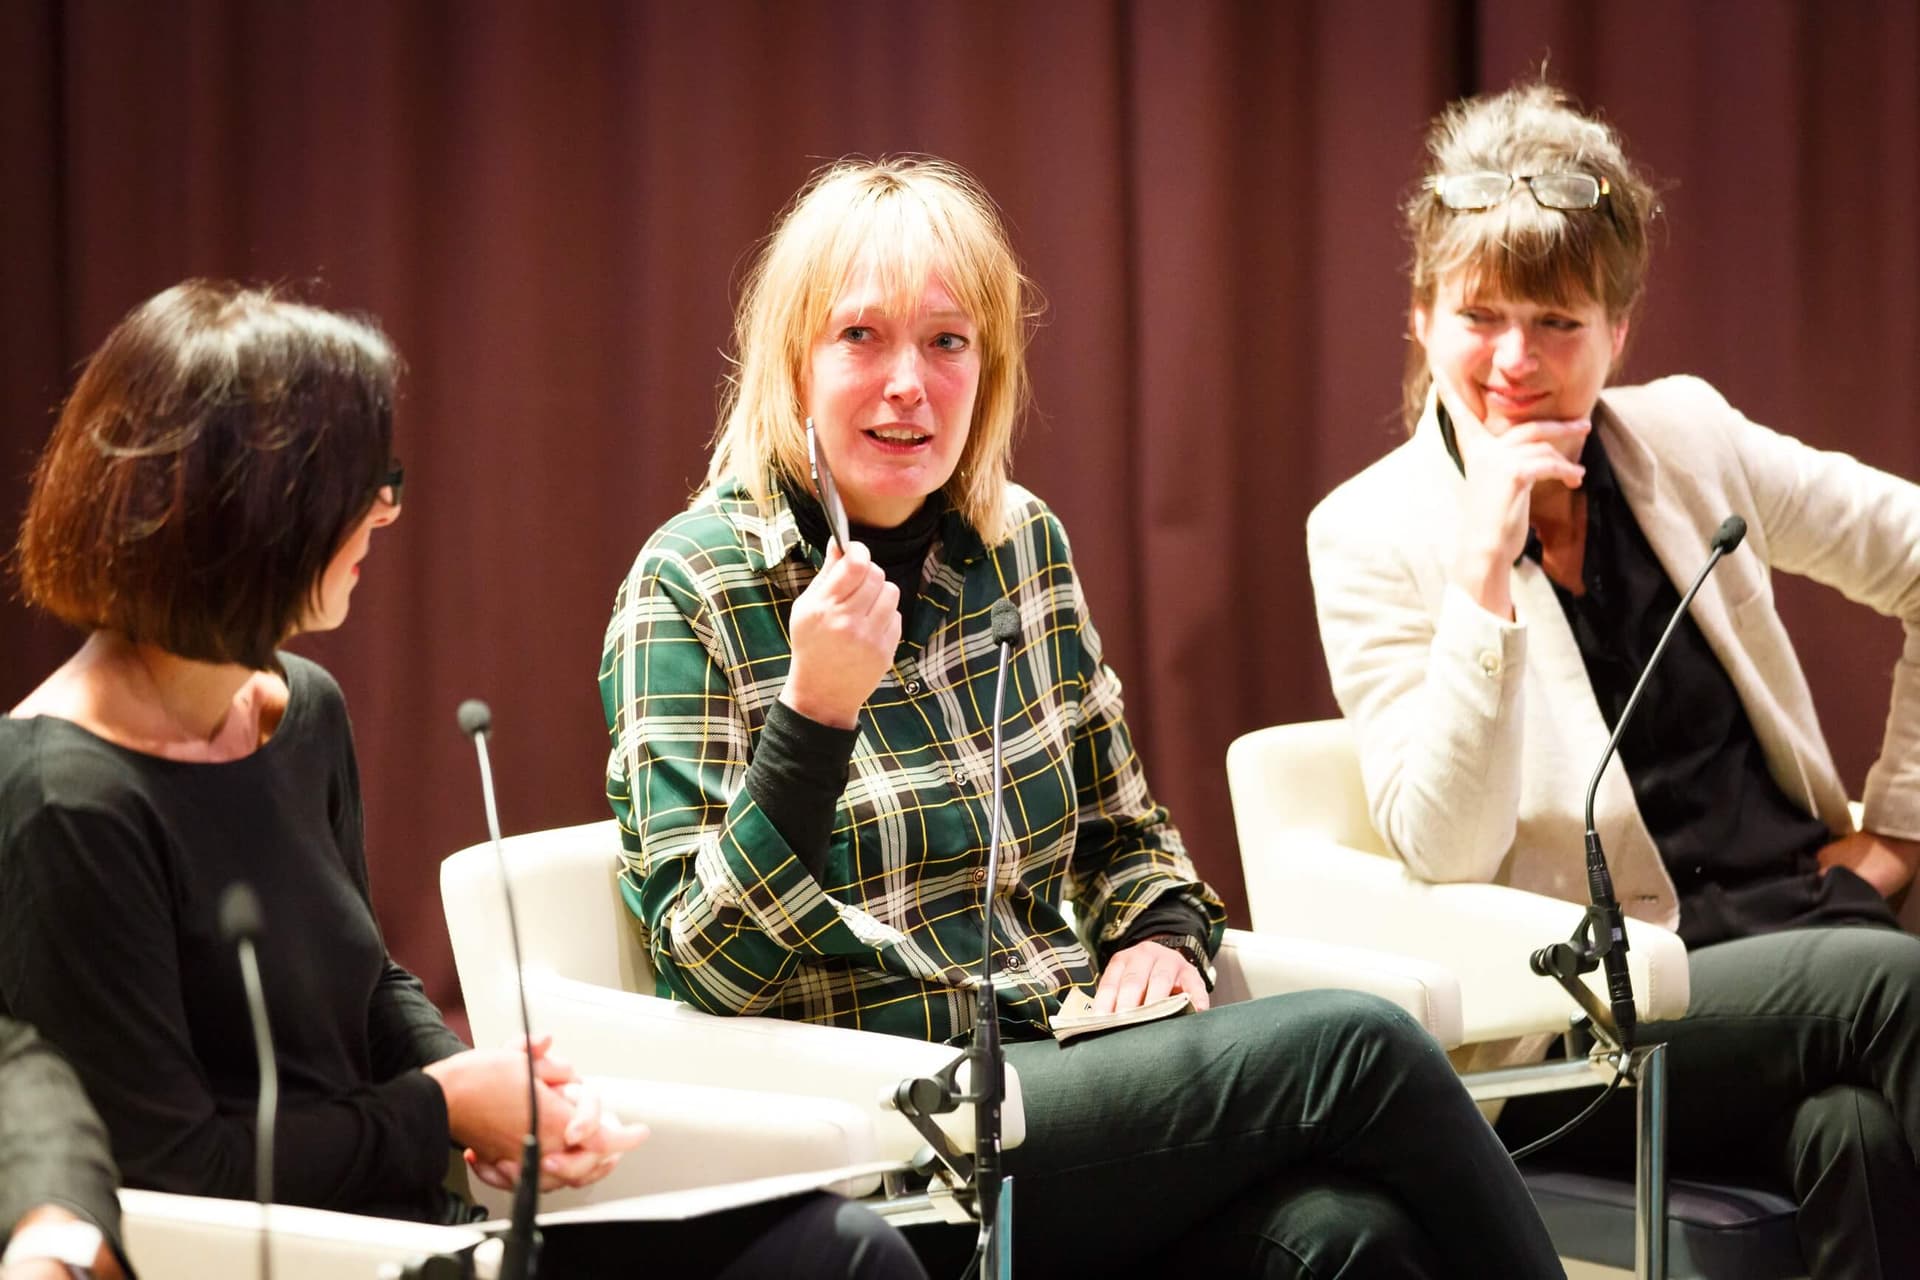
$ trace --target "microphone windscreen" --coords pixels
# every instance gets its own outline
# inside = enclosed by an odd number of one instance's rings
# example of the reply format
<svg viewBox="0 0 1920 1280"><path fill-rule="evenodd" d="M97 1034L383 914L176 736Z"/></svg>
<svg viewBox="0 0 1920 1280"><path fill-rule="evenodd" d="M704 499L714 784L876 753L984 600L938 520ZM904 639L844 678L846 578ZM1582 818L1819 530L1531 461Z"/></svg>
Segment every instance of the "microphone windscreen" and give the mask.
<svg viewBox="0 0 1920 1280"><path fill-rule="evenodd" d="M1005 597L995 601L990 608L990 622L994 641L997 645L1017 642L1021 633L1019 610Z"/></svg>
<svg viewBox="0 0 1920 1280"><path fill-rule="evenodd" d="M219 926L223 937L229 944L244 939L252 940L259 937L263 930L263 919L261 907L256 895L246 883L237 881L228 886L222 895L219 905Z"/></svg>
<svg viewBox="0 0 1920 1280"><path fill-rule="evenodd" d="M1721 524L1711 540L1710 549L1720 550L1729 554L1736 549L1743 539L1747 530L1746 522L1739 515L1730 515Z"/></svg>
<svg viewBox="0 0 1920 1280"><path fill-rule="evenodd" d="M477 699L469 699L461 703L457 711L457 718L460 731L468 737L489 731L491 726L491 712L487 703Z"/></svg>

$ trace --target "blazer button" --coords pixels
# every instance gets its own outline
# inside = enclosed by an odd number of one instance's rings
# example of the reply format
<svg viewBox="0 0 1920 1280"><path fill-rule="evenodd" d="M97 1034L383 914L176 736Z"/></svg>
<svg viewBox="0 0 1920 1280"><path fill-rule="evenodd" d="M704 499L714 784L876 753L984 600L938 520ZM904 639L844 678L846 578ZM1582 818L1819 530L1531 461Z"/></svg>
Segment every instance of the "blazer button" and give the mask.
<svg viewBox="0 0 1920 1280"><path fill-rule="evenodd" d="M909 679L904 686L904 691L910 696L919 694L921 688L921 682L916 679Z"/></svg>
<svg viewBox="0 0 1920 1280"><path fill-rule="evenodd" d="M973 884L978 885L984 884L986 877L986 870L982 867L976 868L970 873L970 879Z"/></svg>
<svg viewBox="0 0 1920 1280"><path fill-rule="evenodd" d="M1489 677L1495 677L1500 674L1502 667L1502 661L1500 655L1492 650L1485 650L1479 656L1479 665L1484 674Z"/></svg>

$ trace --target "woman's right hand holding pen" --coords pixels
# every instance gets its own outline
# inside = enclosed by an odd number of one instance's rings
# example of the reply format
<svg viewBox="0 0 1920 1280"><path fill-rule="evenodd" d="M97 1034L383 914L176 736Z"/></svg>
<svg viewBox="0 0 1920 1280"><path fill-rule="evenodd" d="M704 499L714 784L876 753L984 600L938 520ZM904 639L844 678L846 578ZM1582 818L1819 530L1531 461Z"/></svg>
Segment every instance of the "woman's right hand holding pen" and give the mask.
<svg viewBox="0 0 1920 1280"><path fill-rule="evenodd" d="M844 553L830 545L823 569L794 602L790 620L791 666L779 699L791 709L821 724L843 729L856 727L860 709L891 666L901 635L899 591L874 562L863 543L851 542Z"/></svg>

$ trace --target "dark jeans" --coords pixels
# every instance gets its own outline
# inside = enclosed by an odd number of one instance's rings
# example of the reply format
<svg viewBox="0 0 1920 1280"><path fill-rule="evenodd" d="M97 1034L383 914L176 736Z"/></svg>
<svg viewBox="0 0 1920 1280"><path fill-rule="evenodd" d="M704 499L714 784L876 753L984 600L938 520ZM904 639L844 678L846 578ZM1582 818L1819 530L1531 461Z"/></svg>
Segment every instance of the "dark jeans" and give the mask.
<svg viewBox="0 0 1920 1280"><path fill-rule="evenodd" d="M548 1230L539 1273L554 1280L609 1280L669 1275L679 1280L926 1280L926 1273L903 1236L865 1208L828 1194L814 1194L720 1212L680 1222L573 1224Z"/></svg>
<svg viewBox="0 0 1920 1280"><path fill-rule="evenodd" d="M1371 997L1327 990L1247 1002L1060 1046L1050 1041L1007 1046L1024 1094L1027 1141L1005 1154L1006 1172L1015 1178L1015 1264L1027 1276L1391 1277L1525 1280L1563 1275L1550 1242L1516 1170L1433 1040L1404 1011ZM956 1275L953 1253L940 1254L915 1236L936 1275Z"/></svg>
<svg viewBox="0 0 1920 1280"><path fill-rule="evenodd" d="M1800 1201L1798 1224L1804 1258L1814 1280L1920 1276L1920 1181L1914 1158L1920 1147L1920 937L1880 928L1821 928L1769 934L1705 947L1690 955L1691 1001L1685 1018L1641 1027L1641 1042L1668 1044L1670 1167L1678 1176L1772 1184ZM1632 1176L1634 1109L1629 1100L1618 1100L1540 1158ZM1584 1091L1513 1100L1500 1117L1499 1132L1514 1146L1553 1127L1593 1095Z"/></svg>

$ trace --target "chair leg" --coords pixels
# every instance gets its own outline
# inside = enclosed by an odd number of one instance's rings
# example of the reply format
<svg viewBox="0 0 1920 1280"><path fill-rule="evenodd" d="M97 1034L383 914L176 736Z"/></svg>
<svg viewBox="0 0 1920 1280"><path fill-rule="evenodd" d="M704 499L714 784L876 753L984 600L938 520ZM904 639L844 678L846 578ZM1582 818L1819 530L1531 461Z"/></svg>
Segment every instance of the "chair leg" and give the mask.
<svg viewBox="0 0 1920 1280"><path fill-rule="evenodd" d="M1667 1091L1665 1046L1657 1044L1633 1052L1637 1110L1635 1212L1637 1233L1635 1280L1667 1280Z"/></svg>

